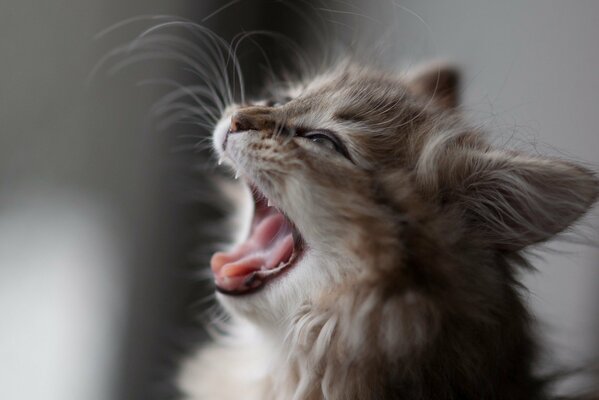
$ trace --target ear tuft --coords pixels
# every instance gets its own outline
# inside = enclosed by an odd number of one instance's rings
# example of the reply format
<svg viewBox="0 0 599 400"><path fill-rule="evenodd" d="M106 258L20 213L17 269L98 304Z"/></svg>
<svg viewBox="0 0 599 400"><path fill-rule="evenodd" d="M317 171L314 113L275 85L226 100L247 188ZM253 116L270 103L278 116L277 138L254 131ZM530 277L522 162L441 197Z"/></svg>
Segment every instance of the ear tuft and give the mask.
<svg viewBox="0 0 599 400"><path fill-rule="evenodd" d="M459 104L459 100L460 73L456 66L443 63L436 63L416 69L408 75L407 84L408 90L413 94L424 98L431 101L439 107L447 109L456 108Z"/></svg>
<svg viewBox="0 0 599 400"><path fill-rule="evenodd" d="M547 240L569 227L588 211L597 200L599 192L599 179L590 171L577 165L560 160L527 156L499 151L481 152L469 151L459 156L446 171L444 180L454 194L457 206L463 211L470 229L479 239L505 250L519 250L529 245Z"/></svg>

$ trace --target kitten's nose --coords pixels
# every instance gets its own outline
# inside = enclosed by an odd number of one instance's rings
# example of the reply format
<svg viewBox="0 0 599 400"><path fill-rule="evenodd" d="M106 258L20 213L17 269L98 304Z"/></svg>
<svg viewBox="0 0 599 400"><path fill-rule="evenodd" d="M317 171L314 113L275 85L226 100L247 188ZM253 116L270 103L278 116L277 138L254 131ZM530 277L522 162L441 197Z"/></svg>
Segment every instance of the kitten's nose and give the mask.
<svg viewBox="0 0 599 400"><path fill-rule="evenodd" d="M248 131L266 131L274 129L275 125L273 116L270 108L253 106L249 107L246 107L237 111L231 118L229 133L234 133Z"/></svg>
<svg viewBox="0 0 599 400"><path fill-rule="evenodd" d="M247 115L241 112L237 112L231 117L231 121L229 131L229 133L235 133L245 131L253 130L257 129L251 118Z"/></svg>

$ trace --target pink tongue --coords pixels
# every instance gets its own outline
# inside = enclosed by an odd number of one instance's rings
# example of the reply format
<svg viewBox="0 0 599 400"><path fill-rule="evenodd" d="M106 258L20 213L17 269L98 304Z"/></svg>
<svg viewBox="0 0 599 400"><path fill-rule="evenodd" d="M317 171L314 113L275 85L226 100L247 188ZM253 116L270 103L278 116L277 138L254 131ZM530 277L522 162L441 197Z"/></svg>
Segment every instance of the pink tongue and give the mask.
<svg viewBox="0 0 599 400"><path fill-rule="evenodd" d="M238 291L250 289L260 284L260 279L252 279L259 270L266 274L288 260L293 252L293 240L291 229L284 216L273 208L274 212L266 216L254 226L249 238L229 252L218 252L213 255L211 261L211 267L218 287L227 291Z"/></svg>

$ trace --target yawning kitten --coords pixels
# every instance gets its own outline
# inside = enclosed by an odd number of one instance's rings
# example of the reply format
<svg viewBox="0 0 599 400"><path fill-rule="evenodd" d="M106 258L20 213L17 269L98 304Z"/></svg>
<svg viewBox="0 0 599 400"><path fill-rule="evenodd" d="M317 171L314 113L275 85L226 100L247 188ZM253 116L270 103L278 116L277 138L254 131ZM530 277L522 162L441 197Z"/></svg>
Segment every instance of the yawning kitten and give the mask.
<svg viewBox="0 0 599 400"><path fill-rule="evenodd" d="M599 192L598 179L587 169L563 160L532 156L491 147L482 134L464 122L458 107L458 72L448 67L434 67L415 74L396 75L350 64L343 65L265 101L228 106L215 129L212 142L219 157L241 178L253 209L237 244L212 256L211 265L219 301L231 318L228 335L205 347L185 363L178 384L189 400L417 399L542 399L546 396L541 380L534 376L535 347L528 315L517 281L518 269L527 266L521 253L527 246L547 240L570 226L592 206Z"/></svg>

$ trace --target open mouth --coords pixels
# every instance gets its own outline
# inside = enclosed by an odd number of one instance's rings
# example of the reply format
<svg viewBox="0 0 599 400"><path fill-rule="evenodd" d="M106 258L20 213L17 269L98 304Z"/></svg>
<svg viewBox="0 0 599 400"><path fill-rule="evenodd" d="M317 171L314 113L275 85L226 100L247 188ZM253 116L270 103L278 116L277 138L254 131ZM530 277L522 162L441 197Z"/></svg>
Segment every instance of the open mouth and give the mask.
<svg viewBox="0 0 599 400"><path fill-rule="evenodd" d="M265 284L289 269L300 258L304 246L302 238L292 222L279 210L269 204L269 201L254 185L249 184L255 205L253 218L248 238L228 252L216 252L211 259L211 267L214 277L217 291L230 295L239 295L252 293L262 288Z"/></svg>

